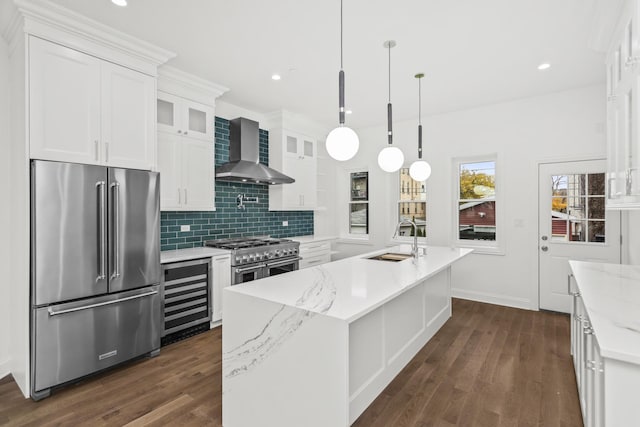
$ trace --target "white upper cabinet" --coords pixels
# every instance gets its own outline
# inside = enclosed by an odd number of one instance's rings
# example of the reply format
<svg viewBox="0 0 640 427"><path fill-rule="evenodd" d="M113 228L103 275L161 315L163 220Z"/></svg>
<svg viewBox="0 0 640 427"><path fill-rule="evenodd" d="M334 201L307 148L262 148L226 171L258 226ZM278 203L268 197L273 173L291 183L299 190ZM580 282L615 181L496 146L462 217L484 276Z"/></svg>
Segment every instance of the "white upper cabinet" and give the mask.
<svg viewBox="0 0 640 427"><path fill-rule="evenodd" d="M64 46L34 37L29 37L29 102L30 156L37 159L83 163L142 169L151 169L155 167L155 78L151 76L108 62Z"/></svg>
<svg viewBox="0 0 640 427"><path fill-rule="evenodd" d="M161 176L161 210L210 211L215 209L214 200L215 196L214 167L214 146L212 142L203 141L165 132L158 132L158 166Z"/></svg>
<svg viewBox="0 0 640 427"><path fill-rule="evenodd" d="M212 141L214 137L214 111L212 107L193 101L175 96L168 93L158 92L157 99L157 122L158 130L208 141Z"/></svg>
<svg viewBox="0 0 640 427"><path fill-rule="evenodd" d="M639 97L640 73L640 41L638 29L638 0L633 0L626 3L606 58L607 82L607 209L640 209L640 136L638 129L640 118L640 101Z"/></svg>
<svg viewBox="0 0 640 427"><path fill-rule="evenodd" d="M29 83L29 96L30 150L32 158L83 163L100 164L100 59L31 36L30 40Z"/></svg>
<svg viewBox="0 0 640 427"><path fill-rule="evenodd" d="M215 160L214 141L215 99L228 89L165 65L159 69L158 90L156 99L157 111L158 146L158 168L161 178L161 210L190 211L215 211Z"/></svg>
<svg viewBox="0 0 640 427"><path fill-rule="evenodd" d="M101 67L102 71L102 79L101 139L104 150L104 161L105 165L142 169L150 169L155 163L155 107L154 103L156 90L155 79L144 74L107 62L103 62Z"/></svg>
<svg viewBox="0 0 640 427"><path fill-rule="evenodd" d="M313 124L300 116L284 111L270 114L268 126L269 134L269 166L293 178L295 183L269 186L269 210L276 211L285 210L313 210L318 207L317 186L317 150L318 138L311 136L323 133Z"/></svg>

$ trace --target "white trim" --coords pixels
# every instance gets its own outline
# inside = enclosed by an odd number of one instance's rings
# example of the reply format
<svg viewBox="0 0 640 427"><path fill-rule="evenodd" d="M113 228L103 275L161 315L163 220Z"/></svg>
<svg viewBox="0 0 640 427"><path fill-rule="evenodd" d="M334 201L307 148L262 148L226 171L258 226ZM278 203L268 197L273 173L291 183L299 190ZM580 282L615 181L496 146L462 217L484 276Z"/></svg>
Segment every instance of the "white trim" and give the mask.
<svg viewBox="0 0 640 427"><path fill-rule="evenodd" d="M490 293L465 290L456 288L452 288L452 297L462 299L487 303L504 306L537 311L537 308L532 308L532 304L530 300L526 298L513 297Z"/></svg>
<svg viewBox="0 0 640 427"><path fill-rule="evenodd" d="M209 81L167 65L164 65L158 68L158 90L198 102L207 105L214 106L216 97L217 98L229 90L228 88L213 82Z"/></svg>
<svg viewBox="0 0 640 427"><path fill-rule="evenodd" d="M488 153L485 155L464 156L452 158L453 187L452 190L452 212L454 212L454 219L452 222L452 242L455 247L472 248L475 254L506 255L506 236L507 228L504 223L506 209L503 195L502 174L500 170L501 161L499 153ZM459 239L459 216L460 210L458 205L459 199L460 177L459 168L460 164L471 163L476 163L479 162L495 162L495 182L496 190L493 197L485 199L478 199L478 202L483 203L489 201L495 201L496 205L495 217L496 229L496 241L478 240L469 240Z"/></svg>
<svg viewBox="0 0 640 427"><path fill-rule="evenodd" d="M1 379L10 374L10 360L11 359L7 358L4 360L0 361L0 379Z"/></svg>

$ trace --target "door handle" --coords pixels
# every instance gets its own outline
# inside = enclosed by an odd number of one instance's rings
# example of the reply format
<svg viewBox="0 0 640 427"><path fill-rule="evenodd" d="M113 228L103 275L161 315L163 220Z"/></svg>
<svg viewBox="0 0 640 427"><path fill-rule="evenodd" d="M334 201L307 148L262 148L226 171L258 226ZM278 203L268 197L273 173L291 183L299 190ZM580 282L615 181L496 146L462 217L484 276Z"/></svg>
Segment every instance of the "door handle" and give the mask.
<svg viewBox="0 0 640 427"><path fill-rule="evenodd" d="M104 280L106 278L105 267L105 251L104 247L106 239L105 232L106 228L105 207L105 188L106 184L105 181L100 181L95 184L98 190L98 213L99 217L98 246L98 258L99 256L98 265L99 269L96 281Z"/></svg>
<svg viewBox="0 0 640 427"><path fill-rule="evenodd" d="M547 252L549 248L547 247L549 246L542 246L541 249L543 252Z"/></svg>
<svg viewBox="0 0 640 427"><path fill-rule="evenodd" d="M54 316L79 311L90 309L103 306L115 304L130 300L137 299L153 295L159 292L155 290L149 292L122 298L110 301L99 303L68 309L57 311L50 307L48 310L49 316Z"/></svg>
<svg viewBox="0 0 640 427"><path fill-rule="evenodd" d="M120 185L117 181L111 184L111 188L113 193L113 201L112 205L113 213L113 253L114 265L113 272L110 279L114 279L120 277L119 265L120 261L119 246L119 228L120 224L119 217L119 191Z"/></svg>
<svg viewBox="0 0 640 427"><path fill-rule="evenodd" d="M255 266L244 268L237 268L235 269L235 273L242 273L254 270L258 270L262 268L266 267L266 264L260 264Z"/></svg>

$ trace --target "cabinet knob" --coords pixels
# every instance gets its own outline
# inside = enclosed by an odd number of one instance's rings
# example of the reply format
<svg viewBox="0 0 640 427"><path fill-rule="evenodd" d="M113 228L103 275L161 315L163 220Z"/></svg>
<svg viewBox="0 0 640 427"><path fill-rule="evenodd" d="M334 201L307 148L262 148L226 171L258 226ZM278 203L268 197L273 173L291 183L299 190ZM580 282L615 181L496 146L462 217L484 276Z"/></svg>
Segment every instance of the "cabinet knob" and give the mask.
<svg viewBox="0 0 640 427"><path fill-rule="evenodd" d="M547 252L549 248L547 247L549 246L542 246L541 249L543 252Z"/></svg>
<svg viewBox="0 0 640 427"><path fill-rule="evenodd" d="M184 131L184 135L187 135L189 133L186 131Z"/></svg>
<svg viewBox="0 0 640 427"><path fill-rule="evenodd" d="M180 130L178 130L177 133L180 134L183 132Z"/></svg>

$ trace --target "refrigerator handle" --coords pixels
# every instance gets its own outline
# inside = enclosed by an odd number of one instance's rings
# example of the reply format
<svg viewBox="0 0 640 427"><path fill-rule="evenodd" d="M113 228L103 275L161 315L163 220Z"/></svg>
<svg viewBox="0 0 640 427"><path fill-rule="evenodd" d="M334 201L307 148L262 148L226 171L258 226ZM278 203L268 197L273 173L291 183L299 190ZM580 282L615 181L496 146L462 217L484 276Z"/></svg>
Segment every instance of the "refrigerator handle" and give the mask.
<svg viewBox="0 0 640 427"><path fill-rule="evenodd" d="M98 200L99 230L98 249L99 263L99 273L96 281L98 281L106 279L106 271L105 262L106 256L105 252L106 232L106 223L105 200L106 195L105 190L106 185L105 181L100 181L95 184L99 191Z"/></svg>
<svg viewBox="0 0 640 427"><path fill-rule="evenodd" d="M112 204L113 214L113 258L114 266L112 276L111 274L111 279L114 279L120 277L120 273L119 266L120 262L119 245L119 228L120 224L119 217L119 191L120 185L118 181L111 183L111 187L113 194L113 200Z"/></svg>
<svg viewBox="0 0 640 427"><path fill-rule="evenodd" d="M94 308L103 306L116 304L131 300L138 299L149 296L157 294L159 292L156 290L136 295L121 298L114 300L78 307L56 311L51 307L48 308L48 312L49 316L53 316L75 312Z"/></svg>

